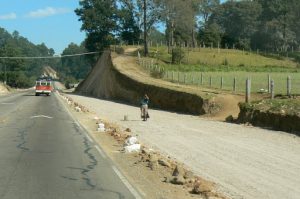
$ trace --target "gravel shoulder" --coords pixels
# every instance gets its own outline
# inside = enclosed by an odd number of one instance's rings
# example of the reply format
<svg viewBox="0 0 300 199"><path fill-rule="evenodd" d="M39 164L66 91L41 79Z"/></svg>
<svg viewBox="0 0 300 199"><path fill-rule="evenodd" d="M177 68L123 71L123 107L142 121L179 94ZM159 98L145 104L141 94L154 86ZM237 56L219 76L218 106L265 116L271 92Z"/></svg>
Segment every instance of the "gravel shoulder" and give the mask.
<svg viewBox="0 0 300 199"><path fill-rule="evenodd" d="M71 98L95 112L99 117L115 123L125 128L130 128L134 133L138 135L140 140L148 146L160 151L183 163L196 174L216 183L221 191L226 195L232 198L271 198L269 199L284 198L295 199L299 197L300 193L300 137L282 132L266 130L258 128L206 120L198 117L158 110L150 110L150 120L146 122L142 122L139 117L140 115L139 108L114 102L74 95L70 95ZM123 121L124 115L128 115L129 121Z"/></svg>

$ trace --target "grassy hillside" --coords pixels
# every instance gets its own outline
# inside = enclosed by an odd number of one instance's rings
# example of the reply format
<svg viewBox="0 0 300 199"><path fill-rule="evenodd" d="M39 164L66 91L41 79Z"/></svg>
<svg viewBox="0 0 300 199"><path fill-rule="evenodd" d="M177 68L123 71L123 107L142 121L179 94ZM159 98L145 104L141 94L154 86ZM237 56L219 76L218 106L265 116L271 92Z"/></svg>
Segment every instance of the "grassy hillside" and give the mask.
<svg viewBox="0 0 300 199"><path fill-rule="evenodd" d="M193 84L202 87L226 90L233 90L233 82L236 77L236 92L245 92L245 81L247 78L251 78L252 86L251 84L252 92L266 92L268 89L268 75L275 83L275 94L285 94L287 86L286 84L288 75L292 80L292 94L300 94L300 87L296 86L300 84L300 64L292 59L294 58L287 58L282 56L278 56L274 58L270 57L266 57L259 54L237 50L223 49L218 50L218 49L203 48L188 52L187 49L183 49L185 54L181 64L170 64L171 55L167 53L167 47L159 47L157 48L150 48L150 57L143 60L151 60L158 65L150 68L152 75L155 68L163 72L159 75L155 75L170 81L183 84ZM148 68L149 70L149 64L144 64ZM223 79L223 83L221 86L221 79Z"/></svg>
<svg viewBox="0 0 300 199"><path fill-rule="evenodd" d="M290 68L295 68L300 65L288 58L285 58L281 56L265 57L256 52L248 52L239 50L225 49L218 49L214 48L212 49L208 48L194 49L181 48L184 52L184 56L182 60L182 63L187 69L189 64L191 66L193 71L195 68L202 66L210 67L223 66L244 68L250 67L277 68L283 68L281 67ZM154 47L150 48L150 56L158 59L166 63L171 63L171 56L168 52L167 47L163 46L158 48Z"/></svg>

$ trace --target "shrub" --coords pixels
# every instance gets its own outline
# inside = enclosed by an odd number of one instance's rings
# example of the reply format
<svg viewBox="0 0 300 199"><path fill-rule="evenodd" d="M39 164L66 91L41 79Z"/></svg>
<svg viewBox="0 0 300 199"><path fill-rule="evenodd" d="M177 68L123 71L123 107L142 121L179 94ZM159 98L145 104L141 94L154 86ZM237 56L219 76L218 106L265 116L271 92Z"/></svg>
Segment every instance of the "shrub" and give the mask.
<svg viewBox="0 0 300 199"><path fill-rule="evenodd" d="M229 64L228 60L226 59L228 58L225 58L222 64L223 65L228 66Z"/></svg>
<svg viewBox="0 0 300 199"><path fill-rule="evenodd" d="M164 70L159 71L157 70L152 70L150 73L151 76L155 78L163 78L165 73Z"/></svg>
<svg viewBox="0 0 300 199"><path fill-rule="evenodd" d="M116 51L117 54L124 54L124 48L120 47L116 47L115 51Z"/></svg>
<svg viewBox="0 0 300 199"><path fill-rule="evenodd" d="M172 64L177 64L181 63L181 62L185 55L185 52L180 48L175 48L173 49L172 50Z"/></svg>

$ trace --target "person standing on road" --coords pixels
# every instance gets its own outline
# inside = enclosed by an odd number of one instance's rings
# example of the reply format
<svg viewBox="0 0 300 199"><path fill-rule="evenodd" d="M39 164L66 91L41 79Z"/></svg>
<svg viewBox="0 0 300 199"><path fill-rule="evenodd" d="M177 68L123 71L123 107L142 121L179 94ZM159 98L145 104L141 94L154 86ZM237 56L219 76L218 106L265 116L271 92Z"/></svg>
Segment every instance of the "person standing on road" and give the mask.
<svg viewBox="0 0 300 199"><path fill-rule="evenodd" d="M142 117L144 122L145 120L146 122L147 118L149 118L148 110L149 98L147 95L148 94L145 94L141 101L141 119Z"/></svg>

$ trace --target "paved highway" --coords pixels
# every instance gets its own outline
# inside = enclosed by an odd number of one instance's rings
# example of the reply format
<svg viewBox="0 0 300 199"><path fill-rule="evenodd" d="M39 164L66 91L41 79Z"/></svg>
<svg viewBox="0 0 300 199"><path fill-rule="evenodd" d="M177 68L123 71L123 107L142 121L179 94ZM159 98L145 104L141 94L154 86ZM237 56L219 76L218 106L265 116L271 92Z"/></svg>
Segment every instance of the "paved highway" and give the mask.
<svg viewBox="0 0 300 199"><path fill-rule="evenodd" d="M65 107L61 103L57 96L53 95L49 97L43 96L35 97L33 90L15 94L7 96L0 96L0 199L79 199L83 198L90 199L108 199L139 198L138 194L127 182L127 181L106 156L101 155L101 149L95 145L95 144L66 111Z"/></svg>

